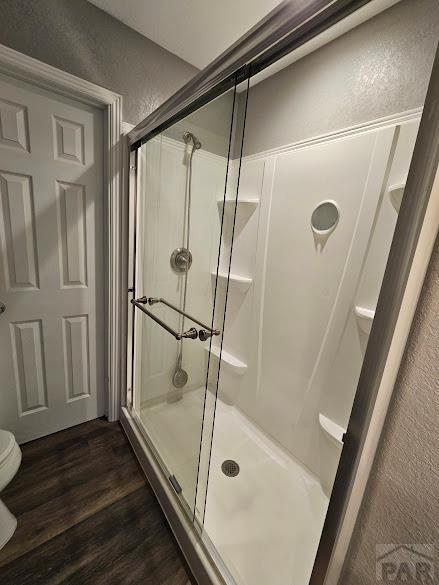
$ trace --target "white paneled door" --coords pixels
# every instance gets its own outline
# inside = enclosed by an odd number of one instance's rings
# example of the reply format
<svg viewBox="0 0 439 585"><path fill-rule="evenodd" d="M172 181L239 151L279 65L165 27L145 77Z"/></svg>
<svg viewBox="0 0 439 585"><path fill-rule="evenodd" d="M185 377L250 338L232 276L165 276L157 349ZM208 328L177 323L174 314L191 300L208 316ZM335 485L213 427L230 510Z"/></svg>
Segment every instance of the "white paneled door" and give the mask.
<svg viewBox="0 0 439 585"><path fill-rule="evenodd" d="M103 112L21 82L0 76L0 300L5 310L0 316L0 428L11 430L21 443L100 416L104 412L103 232Z"/></svg>

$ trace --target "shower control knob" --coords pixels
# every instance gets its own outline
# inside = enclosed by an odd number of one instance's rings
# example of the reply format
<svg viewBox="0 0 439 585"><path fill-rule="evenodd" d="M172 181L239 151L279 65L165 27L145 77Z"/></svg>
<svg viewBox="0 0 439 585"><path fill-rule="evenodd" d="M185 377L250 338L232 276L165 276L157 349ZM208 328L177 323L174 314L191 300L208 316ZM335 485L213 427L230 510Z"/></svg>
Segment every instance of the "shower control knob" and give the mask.
<svg viewBox="0 0 439 585"><path fill-rule="evenodd" d="M5 302L4 304L1 300L0 302L0 314L2 314L6 311L6 307Z"/></svg>
<svg viewBox="0 0 439 585"><path fill-rule="evenodd" d="M170 260L170 265L174 272L179 273L186 273L190 269L192 262L192 255L190 251L186 248L177 248L172 252Z"/></svg>

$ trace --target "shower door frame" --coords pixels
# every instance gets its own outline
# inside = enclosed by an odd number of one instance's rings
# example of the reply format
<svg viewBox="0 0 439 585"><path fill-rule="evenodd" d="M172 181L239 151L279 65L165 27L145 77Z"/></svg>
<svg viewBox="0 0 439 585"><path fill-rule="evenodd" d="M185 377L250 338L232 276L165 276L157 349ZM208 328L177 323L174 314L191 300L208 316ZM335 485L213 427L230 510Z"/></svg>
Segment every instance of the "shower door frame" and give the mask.
<svg viewBox="0 0 439 585"><path fill-rule="evenodd" d="M202 535L202 526L195 513L171 483L169 475L172 471L167 466L140 419L134 407L135 347L134 307L130 301L136 298L136 272L138 239L137 235L139 204L139 181L138 170L141 163L140 148L130 149L126 139L125 144L126 165L129 170L126 188L128 195L128 254L126 271L128 287L126 338L127 357L125 370L126 374L127 388L121 406L120 421L125 432L157 498L185 557L191 571L200 585L231 585L231 580L223 580L228 571L209 539ZM237 79L246 81L246 93L248 89L248 68L243 68L239 76L234 74L231 79L232 83L225 91L232 88L236 97ZM238 112L234 96L231 114L230 127L230 143L232 139L234 124ZM224 189L224 197L228 182L231 159L229 147ZM243 129L238 124L238 142L242 143ZM203 411L203 427L205 423L205 405ZM215 315L215 299L211 314ZM222 232L221 227L219 244L221 244ZM209 392L206 381L205 393ZM215 97L223 93L220 89ZM208 379L209 362L206 369ZM221 252L218 247L218 259ZM235 195L237 197L238 186Z"/></svg>
<svg viewBox="0 0 439 585"><path fill-rule="evenodd" d="M383 426L388 406L437 233L437 219L439 211L439 114L437 106L439 99L439 52L438 48L431 75L429 87L402 203L387 264L376 312L356 392L351 415L310 582L311 585L336 585L339 579ZM283 3L227 51L129 133L128 141L132 154L140 145L172 124L210 101L230 86L231 79L250 67L251 76L303 44L370 1L368 0L314 0L302 10L296 8L293 1ZM121 421L193 572L201 584L226 584L216 564L215 554L200 537L195 525L186 518L165 478L161 474L153 455L145 449L141 433L127 408L123 408ZM294 29L289 35L285 29L294 25Z"/></svg>

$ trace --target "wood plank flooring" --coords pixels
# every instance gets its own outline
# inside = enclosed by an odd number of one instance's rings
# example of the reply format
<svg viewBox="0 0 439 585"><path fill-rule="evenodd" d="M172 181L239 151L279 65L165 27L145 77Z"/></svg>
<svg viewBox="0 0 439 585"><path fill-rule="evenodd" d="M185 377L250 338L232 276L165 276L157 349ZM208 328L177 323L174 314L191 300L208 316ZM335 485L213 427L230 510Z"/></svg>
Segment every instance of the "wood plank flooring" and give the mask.
<svg viewBox="0 0 439 585"><path fill-rule="evenodd" d="M23 459L20 470L12 482L1 494L3 501L18 518L18 527L13 538L0 552L0 585L190 585L190 575L168 525L151 489L147 483L124 434L119 424L98 419L29 443L22 447Z"/></svg>

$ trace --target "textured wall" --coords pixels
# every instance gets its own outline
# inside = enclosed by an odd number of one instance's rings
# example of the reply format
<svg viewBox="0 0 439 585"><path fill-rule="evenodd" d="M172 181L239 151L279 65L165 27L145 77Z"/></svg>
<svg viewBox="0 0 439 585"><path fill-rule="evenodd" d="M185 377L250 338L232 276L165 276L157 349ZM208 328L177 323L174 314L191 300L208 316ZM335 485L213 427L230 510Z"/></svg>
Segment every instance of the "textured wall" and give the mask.
<svg viewBox="0 0 439 585"><path fill-rule="evenodd" d="M439 2L435 0L402 0L401 2L276 74L252 88L249 95L244 154L251 154L368 121L423 105L439 34Z"/></svg>
<svg viewBox="0 0 439 585"><path fill-rule="evenodd" d="M197 69L121 23L85 0L0 0L0 43L85 79L122 94L124 98L124 121L135 124L140 121L195 74Z"/></svg>
<svg viewBox="0 0 439 585"><path fill-rule="evenodd" d="M375 573L375 544L434 543L439 541L439 459L438 436L439 406L439 236L432 257L390 406L384 430L354 534L342 579L343 585L369 585L376 582Z"/></svg>

